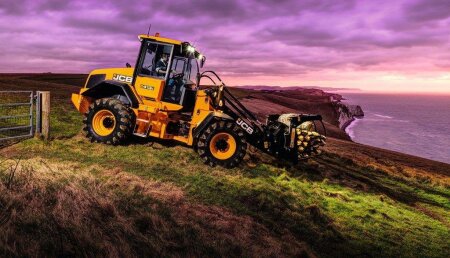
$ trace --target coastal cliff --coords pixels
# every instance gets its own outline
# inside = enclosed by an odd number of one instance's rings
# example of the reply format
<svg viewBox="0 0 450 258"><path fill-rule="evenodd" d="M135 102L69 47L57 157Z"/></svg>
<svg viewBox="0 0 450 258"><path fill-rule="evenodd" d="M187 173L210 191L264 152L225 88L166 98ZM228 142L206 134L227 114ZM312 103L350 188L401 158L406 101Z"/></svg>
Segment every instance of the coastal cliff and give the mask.
<svg viewBox="0 0 450 258"><path fill-rule="evenodd" d="M352 123L355 119L356 118L360 118L364 117L364 113L360 105L352 105L340 102L341 101L337 101L333 103L335 107L338 117L339 127L343 130Z"/></svg>
<svg viewBox="0 0 450 258"><path fill-rule="evenodd" d="M331 103L332 103L337 115L338 124L339 128L345 131L345 128L349 126L356 118L360 118L364 117L364 112L360 105L354 105L342 102L345 98L339 94L326 92L321 90L315 90L317 91L321 91L323 96L328 96Z"/></svg>

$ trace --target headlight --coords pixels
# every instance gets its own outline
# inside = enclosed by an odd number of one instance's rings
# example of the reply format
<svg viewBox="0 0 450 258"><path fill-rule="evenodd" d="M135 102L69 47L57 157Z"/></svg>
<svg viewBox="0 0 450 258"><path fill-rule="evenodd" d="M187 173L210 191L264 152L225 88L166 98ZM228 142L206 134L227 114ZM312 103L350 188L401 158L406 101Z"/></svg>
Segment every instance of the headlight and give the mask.
<svg viewBox="0 0 450 258"><path fill-rule="evenodd" d="M195 48L194 47L189 45L190 46L187 46L186 50L188 51L186 52L194 53L195 52Z"/></svg>

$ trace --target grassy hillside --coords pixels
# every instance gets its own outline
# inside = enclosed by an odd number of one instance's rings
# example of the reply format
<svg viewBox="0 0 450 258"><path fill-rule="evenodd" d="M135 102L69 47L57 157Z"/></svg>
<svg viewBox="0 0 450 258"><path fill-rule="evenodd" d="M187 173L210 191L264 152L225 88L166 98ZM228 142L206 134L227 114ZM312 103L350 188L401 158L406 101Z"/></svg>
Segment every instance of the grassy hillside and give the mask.
<svg viewBox="0 0 450 258"><path fill-rule="evenodd" d="M170 142L134 140L127 146L115 147L88 142L80 133L81 117L70 105L68 95L78 88L64 84L64 78L49 81L30 78L0 77L0 89L20 87L52 90L52 139L48 142L31 139L0 149L0 236L0 256L186 256L375 257L450 257L450 165L336 139L330 139L324 155L295 167L256 152L250 152L241 167L230 170L205 166L194 151L187 147Z"/></svg>

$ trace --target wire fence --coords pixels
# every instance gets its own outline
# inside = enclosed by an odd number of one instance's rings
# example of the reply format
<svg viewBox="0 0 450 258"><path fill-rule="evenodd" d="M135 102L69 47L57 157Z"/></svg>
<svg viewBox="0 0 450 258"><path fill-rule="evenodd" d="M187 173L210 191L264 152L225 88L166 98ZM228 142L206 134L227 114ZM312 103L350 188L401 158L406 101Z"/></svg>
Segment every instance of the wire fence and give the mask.
<svg viewBox="0 0 450 258"><path fill-rule="evenodd" d="M32 91L0 91L0 144L9 141L33 136L33 104L34 96Z"/></svg>

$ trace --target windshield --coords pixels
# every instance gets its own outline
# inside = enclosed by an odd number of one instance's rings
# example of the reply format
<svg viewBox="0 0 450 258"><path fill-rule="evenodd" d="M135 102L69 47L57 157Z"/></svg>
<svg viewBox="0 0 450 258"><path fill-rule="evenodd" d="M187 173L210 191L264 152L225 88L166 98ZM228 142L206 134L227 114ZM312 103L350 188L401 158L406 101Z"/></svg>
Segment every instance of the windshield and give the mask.
<svg viewBox="0 0 450 258"><path fill-rule="evenodd" d="M169 77L170 78L178 74L183 74L183 78L185 81L189 81L192 83L196 81L196 77L198 72L198 67L197 60L194 58L189 58L177 56L175 56L172 63L171 69L171 73Z"/></svg>
<svg viewBox="0 0 450 258"><path fill-rule="evenodd" d="M172 73L181 74L179 73L184 73L186 66L187 62L187 58L181 57L174 57L174 59L172 63Z"/></svg>

